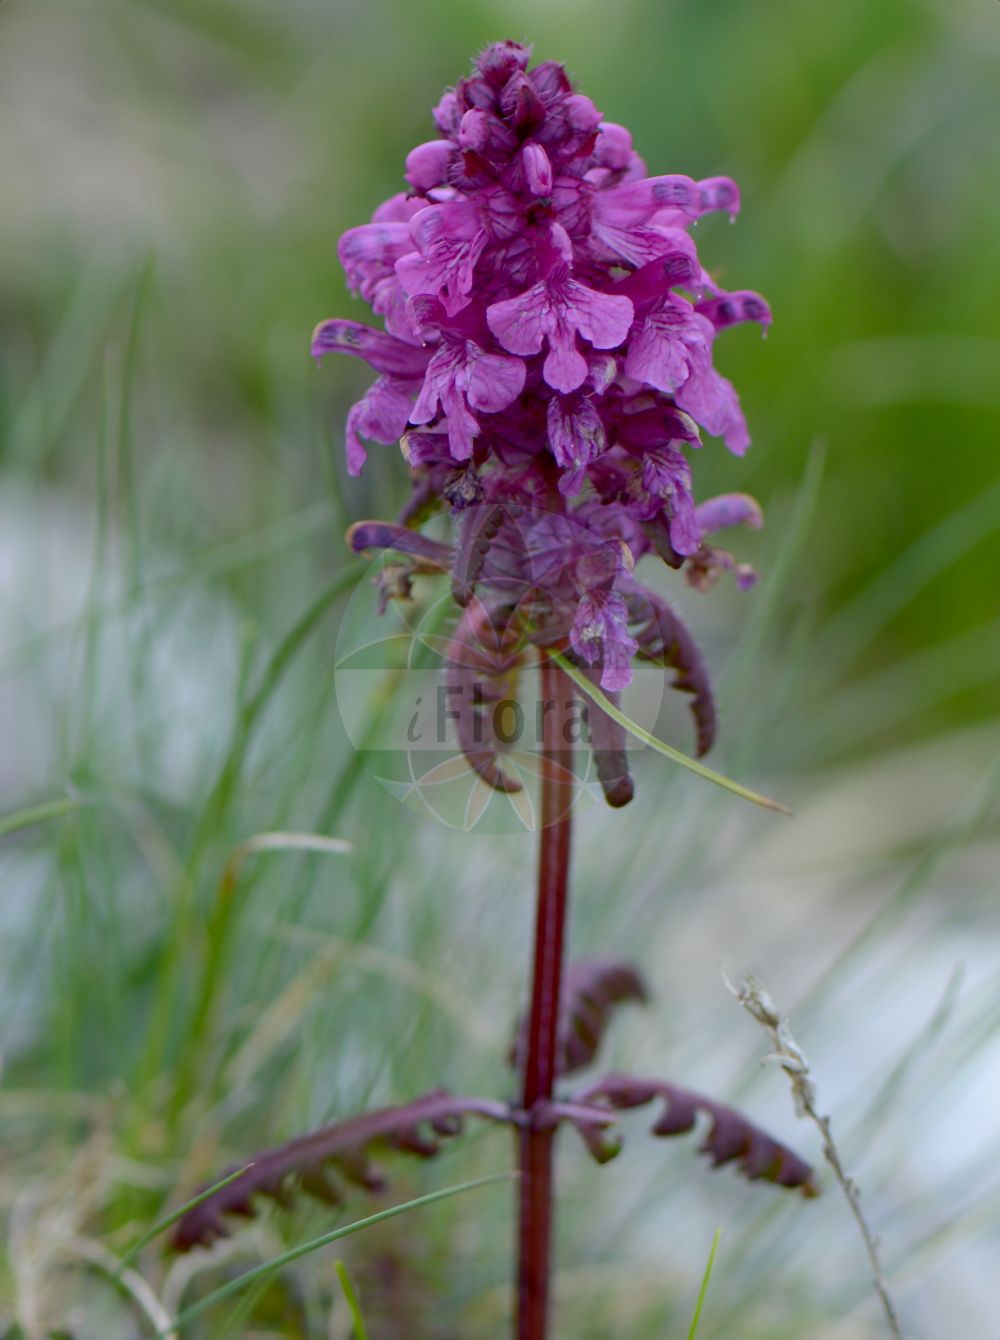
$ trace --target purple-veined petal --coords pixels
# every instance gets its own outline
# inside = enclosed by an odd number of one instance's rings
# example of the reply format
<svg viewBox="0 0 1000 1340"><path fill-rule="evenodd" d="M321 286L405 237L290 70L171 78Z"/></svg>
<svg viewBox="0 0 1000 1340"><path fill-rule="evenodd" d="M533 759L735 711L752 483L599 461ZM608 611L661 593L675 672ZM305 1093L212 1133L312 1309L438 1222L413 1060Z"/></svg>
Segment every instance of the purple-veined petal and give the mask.
<svg viewBox="0 0 1000 1340"><path fill-rule="evenodd" d="M650 451L643 456L641 467L642 486L650 499L665 507L669 520L670 544L678 554L685 556L695 553L701 545L702 533L697 521L691 487L691 474L689 464L681 451L673 446L664 446Z"/></svg>
<svg viewBox="0 0 1000 1340"><path fill-rule="evenodd" d="M628 631L628 614L624 599L618 592L597 589L584 593L579 602L570 632L570 640L573 650L589 665L602 664L601 688L611 691L621 690L631 682L631 660L639 645Z"/></svg>
<svg viewBox="0 0 1000 1340"><path fill-rule="evenodd" d="M539 352L545 340L550 348L542 369L547 383L555 389L567 394L577 389L588 376L588 365L576 343L577 333L599 349L613 349L626 338L633 316L632 302L625 296L601 293L567 277L544 280L516 298L496 303L487 309L487 322L501 345L510 352L524 356Z"/></svg>
<svg viewBox="0 0 1000 1340"><path fill-rule="evenodd" d="M395 269L403 289L411 296L419 294L441 294L446 311L452 316L468 303L476 264L489 237L482 223L478 205L468 200L429 206L415 215L410 225L412 240L417 249L398 258Z"/></svg>
<svg viewBox="0 0 1000 1340"><path fill-rule="evenodd" d="M396 339L392 336L354 321L333 319L320 323L313 333L311 348L312 355L318 358L332 352L352 354L366 360L377 372L403 377L417 377L423 374L429 355L427 351Z"/></svg>
<svg viewBox="0 0 1000 1340"><path fill-rule="evenodd" d="M525 364L518 358L485 352L472 342L467 340L465 347L465 363L460 379L468 401L473 408L485 412L498 412L508 407L523 390L525 379Z"/></svg>
<svg viewBox="0 0 1000 1340"><path fill-rule="evenodd" d="M661 244L654 258L621 281L615 291L625 293L632 301L638 316L661 302L673 287L701 288L701 269L694 243L686 233L677 229L662 229L656 231Z"/></svg>
<svg viewBox="0 0 1000 1340"><path fill-rule="evenodd" d="M731 382L712 368L709 362L703 366L695 364L687 381L675 393L676 402L711 434L722 438L730 451L741 456L751 443L738 396Z"/></svg>
<svg viewBox="0 0 1000 1340"><path fill-rule="evenodd" d="M413 396L420 382L381 375L359 402L352 406L347 416L346 435L348 473L357 476L360 472L368 455L360 438L365 437L389 446L400 439L408 423Z"/></svg>
<svg viewBox="0 0 1000 1340"><path fill-rule="evenodd" d="M626 228L649 221L659 210L668 209L676 210L693 219L703 212L698 183L689 177L680 174L647 178L620 184L598 192L594 196L593 211L595 223L600 226Z"/></svg>
<svg viewBox="0 0 1000 1340"><path fill-rule="evenodd" d="M365 283L392 273L397 260L413 249L409 223L401 221L383 221L363 225L347 230L338 241L338 255L351 287L363 291Z"/></svg>
<svg viewBox="0 0 1000 1340"><path fill-rule="evenodd" d="M710 320L717 331L738 323L755 321L765 327L772 323L772 315L768 304L757 292L743 290L719 294L696 305L696 310Z"/></svg>
<svg viewBox="0 0 1000 1340"><path fill-rule="evenodd" d="M547 417L549 446L559 465L567 472L559 481L560 492L570 496L578 492L582 484L586 465L604 452L607 446L606 430L591 397L576 394L571 396L554 395L548 403Z"/></svg>
<svg viewBox="0 0 1000 1340"><path fill-rule="evenodd" d="M449 441L454 459L465 460L471 458L473 441L479 432L479 423L472 409L493 413L505 408L519 395L524 383L525 369L520 359L486 353L471 341L447 340L430 359L420 394L410 416L410 423L421 424L431 422L440 410L447 416Z"/></svg>
<svg viewBox="0 0 1000 1340"><path fill-rule="evenodd" d="M660 306L643 317L630 343L625 365L626 374L659 390L672 394L688 380L695 366L710 366L713 331L710 323L681 298L669 296ZM697 420L698 415L689 410Z"/></svg>

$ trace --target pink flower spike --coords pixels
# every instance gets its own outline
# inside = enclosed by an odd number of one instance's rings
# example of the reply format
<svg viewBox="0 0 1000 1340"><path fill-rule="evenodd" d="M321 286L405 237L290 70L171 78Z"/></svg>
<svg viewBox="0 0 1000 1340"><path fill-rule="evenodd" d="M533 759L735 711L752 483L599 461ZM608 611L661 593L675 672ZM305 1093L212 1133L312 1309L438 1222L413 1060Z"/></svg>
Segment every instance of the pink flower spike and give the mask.
<svg viewBox="0 0 1000 1340"><path fill-rule="evenodd" d="M450 510L460 529L451 569L453 599L467 611L473 594L489 619L518 610L517 636L543 649L567 645L592 678L612 694L626 684L635 651L676 674L674 686L694 694L699 753L710 745L715 718L703 665L678 620L637 582L636 563L657 557L699 590L728 572L744 587L754 576L732 553L711 547L714 529L761 524L758 505L745 494L724 494L696 506L691 477L692 452L712 435L740 455L750 440L736 390L713 365L717 333L739 322L771 323L767 301L747 288L728 292L712 278L696 248L692 225L710 210L736 215L741 195L728 176L650 175L626 128L606 120L555 60L531 66L529 49L519 42L486 46L432 113L441 139L418 144L406 158L406 187L376 208L369 223L345 233L338 246L348 283L376 315L377 330L354 321L323 321L313 335L313 354L348 353L368 361L379 379L347 415L347 469L360 472L368 439L399 446L410 469L411 493L394 528L411 535L432 509ZM405 577L384 599L408 596Z"/></svg>

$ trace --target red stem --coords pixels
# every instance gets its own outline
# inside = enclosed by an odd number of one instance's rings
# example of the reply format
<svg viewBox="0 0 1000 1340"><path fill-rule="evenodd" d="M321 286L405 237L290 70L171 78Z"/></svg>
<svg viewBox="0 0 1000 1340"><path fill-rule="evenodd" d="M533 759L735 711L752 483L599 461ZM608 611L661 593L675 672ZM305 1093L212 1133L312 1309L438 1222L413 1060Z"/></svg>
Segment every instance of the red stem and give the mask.
<svg viewBox="0 0 1000 1340"><path fill-rule="evenodd" d="M571 842L572 752L563 736L574 686L556 665L544 658L541 664L542 737L541 805L534 961L528 1038L523 1075L522 1105L528 1119L519 1136L519 1245L517 1340L544 1340L547 1334L553 1209L553 1129L534 1129L529 1116L535 1104L552 1098L556 1072L559 1011L562 980Z"/></svg>

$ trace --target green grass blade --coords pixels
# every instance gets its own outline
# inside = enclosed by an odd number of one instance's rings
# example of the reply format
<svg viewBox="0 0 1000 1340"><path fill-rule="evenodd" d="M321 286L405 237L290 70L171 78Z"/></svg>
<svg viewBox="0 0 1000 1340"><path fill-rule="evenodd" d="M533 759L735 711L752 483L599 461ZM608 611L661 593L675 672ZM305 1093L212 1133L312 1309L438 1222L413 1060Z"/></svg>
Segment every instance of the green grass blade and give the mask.
<svg viewBox="0 0 1000 1340"><path fill-rule="evenodd" d="M706 1265L688 1335L688 1340L695 1340L696 1335L714 1264L722 1232L722 1228L716 1228Z"/></svg>
<svg viewBox="0 0 1000 1340"><path fill-rule="evenodd" d="M352 1319L353 1335L353 1340L368 1340L368 1332L361 1311L357 1296L343 1260L338 1259L333 1264Z"/></svg>
<svg viewBox="0 0 1000 1340"><path fill-rule="evenodd" d="M610 717L637 739L665 757L721 788L754 804L784 815L790 815L791 811L786 807L718 773L678 750L662 742L616 707L589 679L559 652L548 652L549 658L556 662L578 688Z"/></svg>
<svg viewBox="0 0 1000 1340"><path fill-rule="evenodd" d="M503 1172L485 1176L439 1190L383 1210L312 1239L240 1275L190 1306L177 1317L174 1329L179 1328L217 1303L257 1280L269 1276L306 1255L335 1241L404 1213L487 1185L510 1180L518 1174L511 1172ZM158 1337L166 1335L170 1332L160 1331Z"/></svg>
<svg viewBox="0 0 1000 1340"><path fill-rule="evenodd" d="M122 1257L115 1273L116 1278L124 1272L146 1245L171 1227L189 1212L218 1191L243 1176L255 1165L251 1162L229 1174L204 1190L158 1221L138 1238Z"/></svg>
<svg viewBox="0 0 1000 1340"><path fill-rule="evenodd" d="M84 798L64 798L42 803L0 816L0 837L69 813L81 808L88 803Z"/></svg>

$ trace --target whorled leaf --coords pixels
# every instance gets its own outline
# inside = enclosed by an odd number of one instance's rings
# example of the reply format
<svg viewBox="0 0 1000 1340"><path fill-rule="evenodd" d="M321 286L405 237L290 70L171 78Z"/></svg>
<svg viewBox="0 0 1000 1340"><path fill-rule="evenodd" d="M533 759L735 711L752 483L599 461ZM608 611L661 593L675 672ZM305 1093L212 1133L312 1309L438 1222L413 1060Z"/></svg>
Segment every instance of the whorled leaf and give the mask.
<svg viewBox="0 0 1000 1340"><path fill-rule="evenodd" d="M676 671L671 687L692 695L691 710L696 729L696 755L701 758L711 747L715 738L717 722L716 706L708 670L700 651L686 626L677 614L655 593L645 589L628 597L629 612L639 646L638 656Z"/></svg>
<svg viewBox="0 0 1000 1340"><path fill-rule="evenodd" d="M379 1148L401 1151L426 1159L439 1153L442 1139L460 1134L464 1116L471 1115L503 1123L514 1120L509 1106L486 1098L454 1096L437 1089L407 1104L376 1110L329 1126L253 1155L242 1175L219 1186L218 1190L195 1205L177 1224L171 1243L180 1252L228 1235L226 1215L254 1216L256 1197L265 1196L285 1206L290 1205L296 1186L328 1204L337 1205L344 1199L340 1180L376 1193L384 1188L383 1178L370 1162L370 1151Z"/></svg>
<svg viewBox="0 0 1000 1340"><path fill-rule="evenodd" d="M602 1127L573 1112L573 1105L605 1107L614 1110L625 1110L660 1100L664 1107L651 1132L656 1136L672 1136L692 1131L700 1112L709 1119L709 1127L700 1149L716 1167L734 1161L747 1180L764 1180L799 1191L808 1198L820 1194L810 1166L794 1151L762 1130L736 1109L673 1083L612 1074L576 1093L561 1114L575 1126L595 1160L605 1162L619 1151L617 1142L610 1142Z"/></svg>
<svg viewBox="0 0 1000 1340"><path fill-rule="evenodd" d="M574 1073L591 1063L599 1048L615 1006L631 1001L643 1004L648 998L647 989L637 969L627 961L606 957L591 957L570 962L564 977L557 1044L557 1074L564 1075ZM510 1063L520 1071L526 1054L528 1021L525 1017L520 1023L509 1056Z"/></svg>
<svg viewBox="0 0 1000 1340"><path fill-rule="evenodd" d="M487 554L505 518L505 511L500 505L470 507L462 517L458 530L455 559L452 571L452 591L455 602L464 608L468 605L474 593L476 583L482 573Z"/></svg>
<svg viewBox="0 0 1000 1340"><path fill-rule="evenodd" d="M521 652L514 639L514 625L496 626L487 608L474 597L460 621L446 655L445 698L448 717L454 721L460 746L470 766L491 787L502 792L516 792L524 789L519 781L504 772L500 766L501 743L496 734L493 710L496 704L514 697L513 681L521 662Z"/></svg>
<svg viewBox="0 0 1000 1340"><path fill-rule="evenodd" d="M634 787L628 764L627 749L627 733L624 727L607 714L596 702L588 701L584 708L584 719L587 725L596 774L607 802L612 808L621 808L633 799ZM599 686L603 667L599 665L588 665L574 656L573 661L592 683ZM620 706L620 693L606 690L606 696L616 706Z"/></svg>

